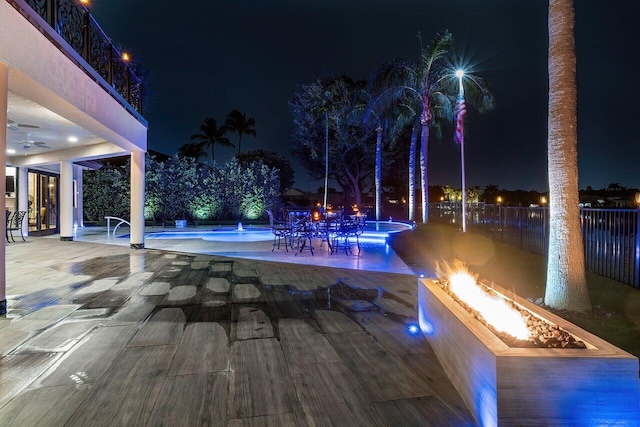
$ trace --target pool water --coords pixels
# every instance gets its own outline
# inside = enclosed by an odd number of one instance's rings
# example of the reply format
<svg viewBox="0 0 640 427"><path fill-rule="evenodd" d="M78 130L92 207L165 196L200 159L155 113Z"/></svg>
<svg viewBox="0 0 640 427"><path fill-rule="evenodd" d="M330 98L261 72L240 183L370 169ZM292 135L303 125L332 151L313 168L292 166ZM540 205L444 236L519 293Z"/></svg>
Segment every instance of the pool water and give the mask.
<svg viewBox="0 0 640 427"><path fill-rule="evenodd" d="M270 228L258 226L244 226L242 230L235 228L221 226L210 230L184 231L162 231L146 233L144 239L198 239L210 241L227 242L247 242L268 241L273 239L273 235ZM399 222L384 222L368 221L365 226L361 241L374 241L384 243L390 234L412 229L412 225Z"/></svg>

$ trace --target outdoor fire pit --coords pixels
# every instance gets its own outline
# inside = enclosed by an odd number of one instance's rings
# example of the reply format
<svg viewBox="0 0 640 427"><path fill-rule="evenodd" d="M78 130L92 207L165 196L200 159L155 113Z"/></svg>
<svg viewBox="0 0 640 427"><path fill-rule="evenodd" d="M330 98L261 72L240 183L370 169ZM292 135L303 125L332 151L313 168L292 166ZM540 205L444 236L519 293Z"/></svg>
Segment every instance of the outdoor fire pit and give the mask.
<svg viewBox="0 0 640 427"><path fill-rule="evenodd" d="M583 343L582 348L539 348L508 345L451 296L435 280L419 279L419 315L420 327L454 385L479 423L484 426L507 425L611 425L638 426L640 421L640 398L639 363L637 358L590 333L498 286L490 286L500 295L520 308L566 332L575 340Z"/></svg>

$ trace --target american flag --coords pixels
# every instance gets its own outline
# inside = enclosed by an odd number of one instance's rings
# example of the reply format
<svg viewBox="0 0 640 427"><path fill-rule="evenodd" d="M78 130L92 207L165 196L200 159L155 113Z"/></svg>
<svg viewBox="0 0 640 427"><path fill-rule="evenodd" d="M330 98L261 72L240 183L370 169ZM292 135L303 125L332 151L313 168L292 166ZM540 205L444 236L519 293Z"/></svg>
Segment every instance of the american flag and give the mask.
<svg viewBox="0 0 640 427"><path fill-rule="evenodd" d="M457 103L455 108L456 120L456 127L454 137L454 141L459 144L463 143L464 139L464 117L467 112L463 93L461 91L458 96Z"/></svg>

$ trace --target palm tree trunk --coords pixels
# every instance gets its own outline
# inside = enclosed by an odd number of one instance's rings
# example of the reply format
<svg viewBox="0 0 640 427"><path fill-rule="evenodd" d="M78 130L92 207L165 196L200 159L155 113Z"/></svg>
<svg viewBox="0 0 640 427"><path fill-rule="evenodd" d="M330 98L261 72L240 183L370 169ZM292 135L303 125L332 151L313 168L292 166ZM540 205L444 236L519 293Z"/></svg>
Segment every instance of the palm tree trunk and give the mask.
<svg viewBox="0 0 640 427"><path fill-rule="evenodd" d="M430 111L426 108L422 115L428 117L421 119L422 124L420 155L420 169L421 179L422 201L422 223L424 224L428 223L428 188L427 165L428 146L430 119Z"/></svg>
<svg viewBox="0 0 640 427"><path fill-rule="evenodd" d="M549 0L549 106L548 129L548 160L550 221L549 234L549 248L547 264L547 280L545 294L545 303L554 308L585 312L592 310L586 285L583 242L581 233L579 212L577 146L577 112L576 63L574 34L575 14L572 0Z"/></svg>
<svg viewBox="0 0 640 427"><path fill-rule="evenodd" d="M415 220L415 167L416 151L417 141L418 135L417 126L413 125L412 132L410 143L409 157L408 170L409 177L408 178L408 219L412 221Z"/></svg>
<svg viewBox="0 0 640 427"><path fill-rule="evenodd" d="M375 203L375 210L376 220L379 221L381 213L381 198L382 194L381 187L381 161L382 139L382 129L383 128L379 127L375 129L377 133L376 146L375 169L375 192L376 196Z"/></svg>
<svg viewBox="0 0 640 427"><path fill-rule="evenodd" d="M241 142L242 134L239 134L238 147L238 154L242 153L241 152Z"/></svg>

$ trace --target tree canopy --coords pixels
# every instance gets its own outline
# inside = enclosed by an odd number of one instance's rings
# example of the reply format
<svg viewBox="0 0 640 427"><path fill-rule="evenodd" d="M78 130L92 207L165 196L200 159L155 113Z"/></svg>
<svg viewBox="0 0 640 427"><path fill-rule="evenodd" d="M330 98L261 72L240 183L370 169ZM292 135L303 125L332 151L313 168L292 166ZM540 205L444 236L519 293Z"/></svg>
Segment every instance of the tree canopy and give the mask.
<svg viewBox="0 0 640 427"><path fill-rule="evenodd" d="M238 153L241 153L241 147L242 137L244 134L256 137L255 123L255 119L252 117L247 118L246 114L234 108L227 116L225 126L226 130L238 134L238 145L237 143Z"/></svg>
<svg viewBox="0 0 640 427"><path fill-rule="evenodd" d="M223 125L218 127L216 119L211 118L205 118L200 126L200 133L191 135L191 142L202 144L205 147L209 147L211 150L211 161L215 162L215 145L218 144L227 147L236 147L225 135L227 128Z"/></svg>
<svg viewBox="0 0 640 427"><path fill-rule="evenodd" d="M329 177L336 181L345 194L354 194L356 204L361 205L361 196L363 189L371 186L375 153L375 136L362 127L363 107L368 99L365 81L355 81L347 76L328 76L304 85L300 85L289 102L290 111L295 125L293 139L293 153L314 179L324 178L325 119L328 123L329 133Z"/></svg>

